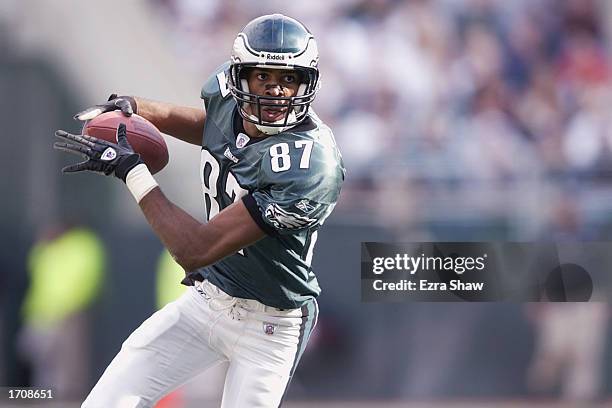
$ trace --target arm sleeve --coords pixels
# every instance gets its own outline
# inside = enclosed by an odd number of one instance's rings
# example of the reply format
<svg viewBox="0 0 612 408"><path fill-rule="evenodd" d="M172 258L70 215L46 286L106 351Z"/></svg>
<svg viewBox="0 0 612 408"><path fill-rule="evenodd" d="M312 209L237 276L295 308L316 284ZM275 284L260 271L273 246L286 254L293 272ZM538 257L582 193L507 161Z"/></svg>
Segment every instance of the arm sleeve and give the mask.
<svg viewBox="0 0 612 408"><path fill-rule="evenodd" d="M252 194L248 194L241 198L249 213L256 223L267 235L272 236L278 236L277 230L268 223L264 221L259 205L255 199Z"/></svg>
<svg viewBox="0 0 612 408"><path fill-rule="evenodd" d="M244 201L247 208L257 223L268 235L289 234L309 229L316 229L320 227L333 209L339 194L341 181L339 167L335 165L335 160L330 161L331 157L313 151L308 169L299 167L302 152L298 149L297 154L291 156L292 167L285 171L274 171L271 166L272 158L269 153L264 155L261 164L258 183L259 188L246 197Z"/></svg>

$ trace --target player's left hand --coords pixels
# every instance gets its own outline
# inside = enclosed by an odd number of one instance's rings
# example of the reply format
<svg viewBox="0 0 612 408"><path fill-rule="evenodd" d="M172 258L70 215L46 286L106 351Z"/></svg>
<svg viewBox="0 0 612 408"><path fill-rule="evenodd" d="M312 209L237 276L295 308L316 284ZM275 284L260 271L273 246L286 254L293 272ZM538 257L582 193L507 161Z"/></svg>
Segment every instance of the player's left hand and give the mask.
<svg viewBox="0 0 612 408"><path fill-rule="evenodd" d="M100 139L86 135L76 135L60 130L55 132L56 136L68 142L69 143L59 142L54 143L54 148L76 154L81 155L87 159L82 162L64 167L61 173L71 173L83 171L89 171L101 173L107 176L113 174L125 182L127 175L134 167L143 162L139 154L135 152L127 140L125 124L120 124L117 130L116 137L117 143L113 143Z"/></svg>
<svg viewBox="0 0 612 408"><path fill-rule="evenodd" d="M128 96L118 96L114 93L109 96L109 97L107 102L90 107L74 115L74 120L86 121L94 118L103 113L119 110L126 116L131 116L137 109L134 97Z"/></svg>

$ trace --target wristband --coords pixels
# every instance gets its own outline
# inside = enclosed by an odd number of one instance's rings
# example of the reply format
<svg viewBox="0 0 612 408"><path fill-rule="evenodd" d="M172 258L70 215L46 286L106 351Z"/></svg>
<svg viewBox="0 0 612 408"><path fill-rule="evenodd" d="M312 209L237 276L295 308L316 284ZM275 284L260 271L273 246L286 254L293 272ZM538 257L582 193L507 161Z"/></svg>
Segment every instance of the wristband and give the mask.
<svg viewBox="0 0 612 408"><path fill-rule="evenodd" d="M158 186L156 181L145 164L141 163L129 171L126 177L126 185L137 202L139 203L145 195Z"/></svg>

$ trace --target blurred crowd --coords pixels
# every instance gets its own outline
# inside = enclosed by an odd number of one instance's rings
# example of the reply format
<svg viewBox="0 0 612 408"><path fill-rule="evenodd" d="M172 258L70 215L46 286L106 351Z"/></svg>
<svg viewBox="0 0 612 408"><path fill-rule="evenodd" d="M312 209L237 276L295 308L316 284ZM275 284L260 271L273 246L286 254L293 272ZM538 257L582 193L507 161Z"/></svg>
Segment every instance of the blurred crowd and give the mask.
<svg viewBox="0 0 612 408"><path fill-rule="evenodd" d="M372 209L382 222L435 217L453 208L457 218L463 203L466 211L483 219L485 215L521 218L535 219L541 228L522 229L515 238L535 238L551 223L554 230L559 217L566 218L568 208L578 218L593 187L584 191L584 183L606 182L612 169L612 128L606 107L612 99L609 84L608 26L604 22L612 10L610 2L591 0L358 0L260 3L245 1L151 0L161 15L169 21L179 57L204 77L228 57L233 38L248 20L263 13L281 12L302 20L317 37L320 49L323 86L314 107L320 116L332 126L349 172L341 208ZM542 208L543 200L549 200L552 215L533 214L533 207ZM400 206L388 202L399 199L404 203Z"/></svg>
<svg viewBox="0 0 612 408"><path fill-rule="evenodd" d="M568 400L591 401L611 394L610 308L598 303L530 305L498 303L462 304L357 304L359 259L349 256L361 241L439 241L610 240L612 230L612 117L606 108L612 100L610 84L610 51L612 0L267 0L148 0L150 10L165 22L160 26L180 62L204 79L219 65L228 59L235 34L254 16L278 12L300 19L316 36L321 54L322 87L313 108L333 129L349 170L340 201L317 253L325 293L321 298L321 320L292 389L296 396L324 398L330 396L404 398L524 395L561 395ZM109 223L98 213L109 206L102 199L91 213L100 228L99 249L103 261L87 255L88 263L62 254L68 244L71 253L87 254L83 247L71 247L70 229L54 238L38 236L28 252L13 234L3 234L3 247L11 250L0 261L0 384L52 383L67 397L85 392L88 384L64 379L89 369L89 382L96 379L132 328L153 308L176 296L175 272L166 253L155 266L160 243L120 222ZM37 59L27 66L19 52L4 61L4 83L10 94L39 105L36 121L6 120L9 135L29 124L30 137L13 138L17 151L33 151L28 173L14 156L7 156L12 181L7 191L17 215L4 217L26 232L21 214L54 206L84 211L83 192L94 188L87 178L67 189L32 175L61 167L47 155L48 141L35 138L49 133L56 116L68 119L74 110L59 80L50 80ZM219 385L209 380L195 385L202 394ZM30 189L46 200L31 199ZM14 17L16 27L25 20Z"/></svg>

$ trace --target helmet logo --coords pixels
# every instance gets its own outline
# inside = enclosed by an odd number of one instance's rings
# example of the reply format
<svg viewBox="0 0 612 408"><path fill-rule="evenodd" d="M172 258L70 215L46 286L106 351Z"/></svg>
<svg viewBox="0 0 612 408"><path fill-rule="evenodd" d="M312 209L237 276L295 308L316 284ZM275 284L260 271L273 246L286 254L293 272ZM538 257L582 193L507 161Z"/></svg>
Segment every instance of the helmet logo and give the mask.
<svg viewBox="0 0 612 408"><path fill-rule="evenodd" d="M266 59L275 60L284 60L286 56L277 54L272 54L268 53L266 56Z"/></svg>

